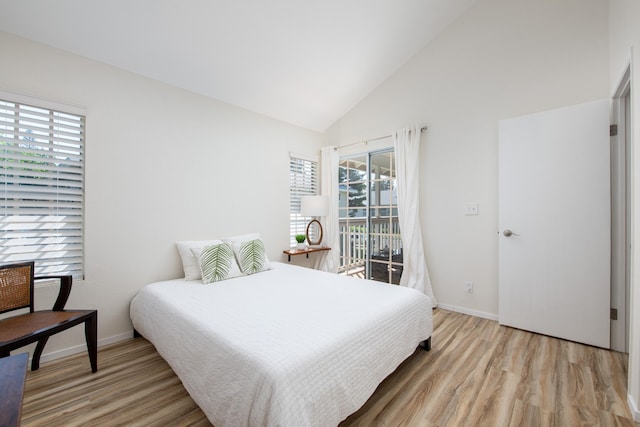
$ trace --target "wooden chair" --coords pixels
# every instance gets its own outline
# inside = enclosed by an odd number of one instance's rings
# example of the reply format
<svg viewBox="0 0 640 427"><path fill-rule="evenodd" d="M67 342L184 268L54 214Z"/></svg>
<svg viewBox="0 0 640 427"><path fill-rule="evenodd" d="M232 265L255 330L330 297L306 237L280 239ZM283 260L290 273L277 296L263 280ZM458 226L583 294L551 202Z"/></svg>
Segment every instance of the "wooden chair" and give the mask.
<svg viewBox="0 0 640 427"><path fill-rule="evenodd" d="M86 340L92 372L97 372L97 310L64 310L72 286L72 277L67 275L34 277L34 261L0 266L0 313L21 309L29 308L29 313L20 314L0 320L0 357L8 357L11 351L32 343L37 342L32 359L31 370L37 370L39 366L40 356L49 337L84 322ZM34 281L40 279L58 279L60 283L60 289L52 310L42 310L34 311Z"/></svg>

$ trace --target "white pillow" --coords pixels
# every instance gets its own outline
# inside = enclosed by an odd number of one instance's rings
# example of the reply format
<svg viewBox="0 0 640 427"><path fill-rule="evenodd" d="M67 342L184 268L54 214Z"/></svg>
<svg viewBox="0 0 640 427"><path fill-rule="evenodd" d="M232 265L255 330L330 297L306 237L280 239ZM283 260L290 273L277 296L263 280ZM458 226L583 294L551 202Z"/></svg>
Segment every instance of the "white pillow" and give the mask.
<svg viewBox="0 0 640 427"><path fill-rule="evenodd" d="M222 239L223 241L232 245L235 256L241 271L245 274L252 274L271 269L271 266L267 256L263 241L258 233L254 233Z"/></svg>
<svg viewBox="0 0 640 427"><path fill-rule="evenodd" d="M184 241L176 243L178 251L182 260L185 280L196 280L201 279L201 275L200 262L193 253L191 249L198 249L202 250L204 247L222 243L224 243L220 240L204 240L200 241Z"/></svg>
<svg viewBox="0 0 640 427"><path fill-rule="evenodd" d="M220 244L213 245L202 248L192 248L191 250L200 264L201 275L203 283L207 284L232 278L244 275L240 270L235 258L232 246L228 243L221 242Z"/></svg>
<svg viewBox="0 0 640 427"><path fill-rule="evenodd" d="M261 239L261 237L259 233L249 233L251 234L246 234L227 238L223 238L222 241L233 244L233 243L240 242L257 239Z"/></svg>

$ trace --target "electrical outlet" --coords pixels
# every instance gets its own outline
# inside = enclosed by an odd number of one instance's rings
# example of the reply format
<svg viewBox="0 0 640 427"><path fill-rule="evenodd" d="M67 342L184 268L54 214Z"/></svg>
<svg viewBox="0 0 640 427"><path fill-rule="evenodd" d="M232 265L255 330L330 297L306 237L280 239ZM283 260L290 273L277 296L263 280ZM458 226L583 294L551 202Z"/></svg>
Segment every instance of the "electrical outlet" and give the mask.
<svg viewBox="0 0 640 427"><path fill-rule="evenodd" d="M473 282L469 281L466 281L465 284L465 288L467 293L473 293Z"/></svg>

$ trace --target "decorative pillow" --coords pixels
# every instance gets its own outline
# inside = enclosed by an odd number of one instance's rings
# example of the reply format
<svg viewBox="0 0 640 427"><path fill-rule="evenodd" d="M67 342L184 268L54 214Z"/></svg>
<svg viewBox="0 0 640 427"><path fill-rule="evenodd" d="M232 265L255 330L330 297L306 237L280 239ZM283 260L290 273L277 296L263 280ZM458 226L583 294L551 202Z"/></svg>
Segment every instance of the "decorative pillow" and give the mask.
<svg viewBox="0 0 640 427"><path fill-rule="evenodd" d="M243 274L252 274L271 269L270 263L266 254L264 243L261 239L259 234L255 233L223 239L223 241L232 245L235 256Z"/></svg>
<svg viewBox="0 0 640 427"><path fill-rule="evenodd" d="M185 280L197 280L201 278L201 272L199 259L193 254L192 249L197 248L202 249L207 246L223 243L221 240L204 240L200 241L189 241L177 242L176 245L182 261L185 278Z"/></svg>
<svg viewBox="0 0 640 427"><path fill-rule="evenodd" d="M232 247L229 243L222 243L202 248L192 248L191 250L196 257L200 262L200 266L202 281L206 284L236 277L241 276L242 274L235 259Z"/></svg>

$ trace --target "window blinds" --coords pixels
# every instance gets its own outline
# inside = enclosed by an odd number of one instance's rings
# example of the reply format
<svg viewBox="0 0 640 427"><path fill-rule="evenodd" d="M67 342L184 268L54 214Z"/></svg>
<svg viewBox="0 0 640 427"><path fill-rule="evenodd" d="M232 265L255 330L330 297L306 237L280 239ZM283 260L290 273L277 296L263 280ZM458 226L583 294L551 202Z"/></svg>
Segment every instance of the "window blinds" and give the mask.
<svg viewBox="0 0 640 427"><path fill-rule="evenodd" d="M301 201L301 197L307 195L314 195L318 194L318 162L299 155L291 154L290 157L290 244L292 247L296 245L295 235L300 234L305 234L307 225L312 218L300 215Z"/></svg>
<svg viewBox="0 0 640 427"><path fill-rule="evenodd" d="M0 228L0 263L6 263L33 260L36 264L36 274L70 274L77 278L83 278L83 245L84 151L83 147L85 120L84 116L8 101L0 100Z"/></svg>

